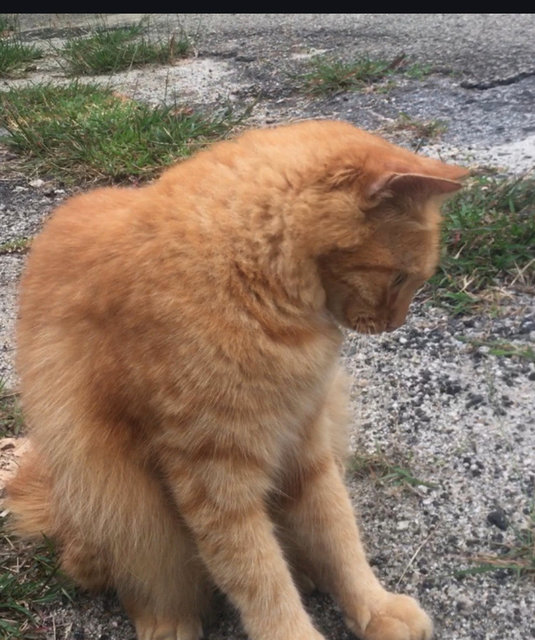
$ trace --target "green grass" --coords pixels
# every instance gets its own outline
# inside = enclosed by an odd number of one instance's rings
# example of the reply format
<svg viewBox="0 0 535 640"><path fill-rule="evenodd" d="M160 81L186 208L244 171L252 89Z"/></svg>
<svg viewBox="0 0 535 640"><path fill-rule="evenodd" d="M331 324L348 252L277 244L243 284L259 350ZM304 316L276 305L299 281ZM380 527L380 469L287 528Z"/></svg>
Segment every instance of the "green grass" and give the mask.
<svg viewBox="0 0 535 640"><path fill-rule="evenodd" d="M113 73L133 67L151 63L169 64L178 58L186 56L191 49L191 42L185 32L174 34L163 40L153 41L143 35L145 28L140 24L112 29L100 28L88 37L71 39L59 53L66 66L67 73L72 76Z"/></svg>
<svg viewBox="0 0 535 640"><path fill-rule="evenodd" d="M432 71L432 66L429 64L414 63L414 64L405 67L403 71L404 75L410 78L420 80L429 75Z"/></svg>
<svg viewBox="0 0 535 640"><path fill-rule="evenodd" d="M362 57L348 62L330 57L318 56L309 61L309 70L297 77L300 88L306 93L314 95L327 94L340 91L355 90L360 90L372 84L383 80L394 72L390 62L385 60L375 60L368 57Z"/></svg>
<svg viewBox="0 0 535 640"><path fill-rule="evenodd" d="M74 590L59 572L54 552L51 543L46 540L36 547L32 545L24 545L6 532L4 524L4 517L0 515L0 636L4 640L14 639L23 639L28 640L48 637L45 631L52 632L41 624L45 608L49 605L59 605L71 600Z"/></svg>
<svg viewBox="0 0 535 640"><path fill-rule="evenodd" d="M22 412L18 400L18 394L6 388L4 381L0 378L0 438L5 437L17 436L21 433L23 426Z"/></svg>
<svg viewBox="0 0 535 640"><path fill-rule="evenodd" d="M29 249L31 242L31 238L23 237L17 238L0 243L0 255L10 254L15 253L25 253Z"/></svg>
<svg viewBox="0 0 535 640"><path fill-rule="evenodd" d="M456 571L455 575L459 577L502 570L509 570L514 572L518 575L535 579L535 510L527 518L525 528L514 528L514 538L512 542L493 544L498 553L480 554L469 558L476 566Z"/></svg>
<svg viewBox="0 0 535 640"><path fill-rule="evenodd" d="M409 116L407 113L401 112L396 120L384 128L385 131L392 132L406 131L410 134L414 140L412 147L413 151L418 152L422 145L439 138L447 129L447 124L443 121L438 119L422 120Z"/></svg>
<svg viewBox="0 0 535 640"><path fill-rule="evenodd" d="M433 140L441 136L447 129L447 125L444 121L436 119L425 120L421 120L412 117L402 111L396 121L386 128L390 131L396 131L405 130L410 132L419 138L426 141Z"/></svg>
<svg viewBox="0 0 535 640"><path fill-rule="evenodd" d="M458 339L477 347L483 346L488 348L488 353L500 357L504 357L524 359L530 361L535 362L535 350L529 346L523 346L515 345L503 340L492 340L490 341L467 338L459 335Z"/></svg>
<svg viewBox="0 0 535 640"><path fill-rule="evenodd" d="M0 14L0 37L7 35L17 30L18 24L18 20L16 14Z"/></svg>
<svg viewBox="0 0 535 640"><path fill-rule="evenodd" d="M49 541L45 540L38 545L22 543L9 533L6 528L6 514L0 509L0 636L1 640L16 639L30 640L45 637L45 631L41 624L44 608L48 605L64 604L66 600L70 600L73 589L59 573L54 552ZM9 391L0 379L0 438L20 435L23 424L17 393Z"/></svg>
<svg viewBox="0 0 535 640"><path fill-rule="evenodd" d="M27 640L45 638L46 632L42 624L44 610L48 604L57 606L71 599L73 589L59 573L55 556L51 543L45 539L39 545L22 543L6 530L6 515L0 507L0 636L1 640L16 639ZM18 394L9 391L0 379L0 438L20 435L23 424L21 411L18 402Z"/></svg>
<svg viewBox="0 0 535 640"><path fill-rule="evenodd" d="M10 77L25 71L25 65L37 59L42 57L42 53L38 48L33 45L27 45L21 42L17 36L0 37L0 77ZM0 34L2 29L0 27Z"/></svg>
<svg viewBox="0 0 535 640"><path fill-rule="evenodd" d="M28 45L23 43L18 32L18 20L16 15L12 14L0 14L0 78L5 78L23 74L27 69L28 65L35 60L42 57L42 51L34 45Z"/></svg>
<svg viewBox="0 0 535 640"><path fill-rule="evenodd" d="M372 454L366 453L356 453L353 457L349 465L349 469L353 476L360 478L371 477L378 483L415 488L419 486L424 486L430 488L437 488L436 484L417 478L410 470L405 463L400 464L392 462L383 452L379 450Z"/></svg>
<svg viewBox="0 0 535 640"><path fill-rule="evenodd" d="M75 81L66 86L39 85L0 94L0 125L8 131L3 141L13 150L23 155L34 171L48 174L69 183L95 181L108 183L151 178L162 168L191 153L203 145L226 136L247 114L247 110L240 115L234 114L230 108L217 113L201 114L178 106L154 108L116 94L110 89Z"/></svg>
<svg viewBox="0 0 535 640"><path fill-rule="evenodd" d="M342 91L359 91L373 86L377 88L377 83L383 90L391 85L384 85L384 81L390 78L395 74L401 74L414 78L421 78L430 73L430 66L418 64L407 65L406 55L402 54L392 60L374 59L365 55L349 61L345 61L328 55L313 57L309 64L309 69L303 73L294 76L300 89L306 93L313 95L319 95L330 94Z"/></svg>
<svg viewBox="0 0 535 640"><path fill-rule="evenodd" d="M437 274L431 279L430 284L434 300L458 314L467 313L483 300L485 291L503 284L514 285L531 288L535 285L535 258L533 252L535 245L535 176L508 180L488 176L476 178L444 206L443 256Z"/></svg>

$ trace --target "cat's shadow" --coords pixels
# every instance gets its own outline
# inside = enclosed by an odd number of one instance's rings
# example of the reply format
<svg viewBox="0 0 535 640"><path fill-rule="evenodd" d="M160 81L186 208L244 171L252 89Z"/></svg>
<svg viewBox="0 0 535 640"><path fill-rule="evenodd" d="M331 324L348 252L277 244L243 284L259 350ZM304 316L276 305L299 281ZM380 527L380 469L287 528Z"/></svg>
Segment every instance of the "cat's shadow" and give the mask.
<svg viewBox="0 0 535 640"><path fill-rule="evenodd" d="M317 627L327 640L356 640L356 636L347 629L342 615L329 595L315 591L302 597L306 609ZM237 611L228 600L224 594L218 591L213 597L212 606L212 614L209 621L204 626L205 640L249 640L243 628Z"/></svg>
<svg viewBox="0 0 535 640"><path fill-rule="evenodd" d="M314 592L303 597L305 607L317 627L324 635L327 640L356 640L356 636L347 629L342 616L331 597L318 591ZM213 595L210 618L204 623L204 640L250 640L243 628L237 611L222 592L216 591ZM130 626L130 622L126 616L118 599L112 592L102 596L102 604L105 612L114 616L119 616L124 624ZM119 639L120 635L114 635L118 630L116 626L115 632L104 633L98 640ZM130 633L125 634L125 640L135 640L135 632L132 624Z"/></svg>

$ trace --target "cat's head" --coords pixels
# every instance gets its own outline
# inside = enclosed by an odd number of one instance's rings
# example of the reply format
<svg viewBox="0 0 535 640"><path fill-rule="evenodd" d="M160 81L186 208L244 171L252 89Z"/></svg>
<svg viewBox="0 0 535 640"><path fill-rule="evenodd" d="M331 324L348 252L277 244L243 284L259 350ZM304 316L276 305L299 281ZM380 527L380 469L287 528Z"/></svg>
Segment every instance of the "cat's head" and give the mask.
<svg viewBox="0 0 535 640"><path fill-rule="evenodd" d="M441 223L440 207L443 201L463 186L457 181L468 173L465 169L405 152L389 145L397 151L358 170L353 177L346 167L342 178L333 189L334 203L355 201L353 215L358 218L358 232L350 233L341 231L338 240L326 247L318 258L319 270L326 297L326 306L340 324L363 333L376 333L393 330L403 324L414 294L434 272L438 263ZM334 218L337 206L352 206L334 204ZM343 216L346 225L346 211Z"/></svg>

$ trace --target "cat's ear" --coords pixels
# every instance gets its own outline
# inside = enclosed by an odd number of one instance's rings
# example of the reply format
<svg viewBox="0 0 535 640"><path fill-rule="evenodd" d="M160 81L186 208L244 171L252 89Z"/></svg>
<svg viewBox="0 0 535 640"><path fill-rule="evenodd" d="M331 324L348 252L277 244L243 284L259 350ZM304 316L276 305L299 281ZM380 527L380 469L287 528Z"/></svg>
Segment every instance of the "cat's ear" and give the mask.
<svg viewBox="0 0 535 640"><path fill-rule="evenodd" d="M414 197L446 196L450 195L462 188L463 184L458 180L469 174L468 170L461 167L450 165L442 165L440 175L431 175L406 172L387 172L369 184L366 190L366 197L370 200L376 202L388 197L406 195Z"/></svg>

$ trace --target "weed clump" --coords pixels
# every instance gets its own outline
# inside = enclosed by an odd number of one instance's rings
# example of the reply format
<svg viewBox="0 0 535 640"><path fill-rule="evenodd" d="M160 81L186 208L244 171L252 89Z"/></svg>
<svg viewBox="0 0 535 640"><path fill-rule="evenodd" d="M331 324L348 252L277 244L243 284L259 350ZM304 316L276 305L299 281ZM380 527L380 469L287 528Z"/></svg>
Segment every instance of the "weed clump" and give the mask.
<svg viewBox="0 0 535 640"><path fill-rule="evenodd" d="M185 33L175 34L164 40L154 41L143 35L144 27L140 24L112 29L99 28L89 37L75 38L66 43L61 52L61 56L66 64L67 73L72 76L114 73L126 69L151 63L169 64L178 58L186 56L191 49L191 42Z"/></svg>
<svg viewBox="0 0 535 640"><path fill-rule="evenodd" d="M17 33L12 31L8 23L4 21L0 21L0 77L9 77L25 71L25 66L37 59L42 58L42 51L34 45L25 44Z"/></svg>
<svg viewBox="0 0 535 640"><path fill-rule="evenodd" d="M531 287L535 285L535 259L533 255L535 244L535 177L525 177L512 180L485 176L477 177L444 206L443 256L437 273L430 282L434 299L459 315L468 311L479 301L478 294L501 283Z"/></svg>
<svg viewBox="0 0 535 640"><path fill-rule="evenodd" d="M224 137L247 114L235 115L230 107L216 113L204 114L177 105L153 107L136 101L99 86L75 81L66 86L42 85L13 90L0 94L0 125L8 131L4 140L12 149L25 156L31 167L37 172L46 173L70 183L77 181L117 182L149 179L163 168L188 155L205 144Z"/></svg>

